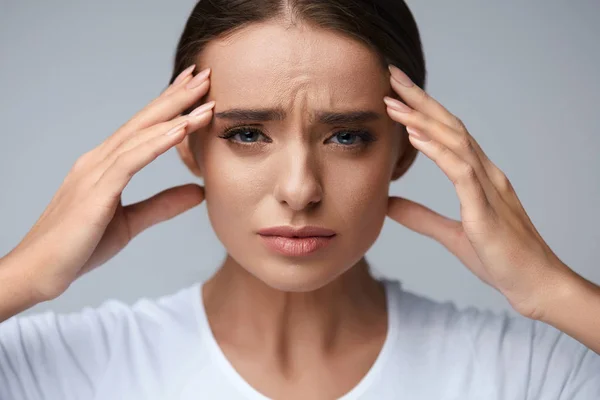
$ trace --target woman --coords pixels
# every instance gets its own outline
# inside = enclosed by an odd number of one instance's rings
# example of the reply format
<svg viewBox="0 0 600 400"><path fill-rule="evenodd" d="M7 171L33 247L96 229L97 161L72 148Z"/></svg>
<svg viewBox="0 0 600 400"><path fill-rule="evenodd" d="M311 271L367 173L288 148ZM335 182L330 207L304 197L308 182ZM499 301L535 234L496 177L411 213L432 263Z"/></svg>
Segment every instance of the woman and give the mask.
<svg viewBox="0 0 600 400"><path fill-rule="evenodd" d="M599 398L600 387L600 290L561 262L536 231L503 173L489 161L461 121L424 92L425 68L418 31L409 9L401 1L200 1L191 14L178 46L171 86L98 147L80 157L44 213L20 244L0 261L0 399L189 399L193 398L392 399ZM229 255L212 279L155 300L143 299L130 307L114 300L78 313L19 317L18 312L62 294L75 279L111 258L141 231L205 201L211 223ZM372 278L364 255L379 235L385 216L441 242L480 278L505 296L522 317L514 318L440 304L402 290L398 282ZM403 176L419 151L434 161L454 184L461 203L461 221L451 221L407 200L387 196L390 182ZM204 179L204 188L192 185L173 188L143 202L123 207L120 194L134 174L174 145L191 171Z"/></svg>

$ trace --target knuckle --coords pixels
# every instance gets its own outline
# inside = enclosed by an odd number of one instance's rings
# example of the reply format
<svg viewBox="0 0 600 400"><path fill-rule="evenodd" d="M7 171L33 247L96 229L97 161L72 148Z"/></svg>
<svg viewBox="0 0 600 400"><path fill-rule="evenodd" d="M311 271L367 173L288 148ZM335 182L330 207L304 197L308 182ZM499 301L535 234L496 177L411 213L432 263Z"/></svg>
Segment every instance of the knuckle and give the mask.
<svg viewBox="0 0 600 400"><path fill-rule="evenodd" d="M498 190L502 192L508 192L512 190L512 185L510 181L506 175L501 171L499 169L495 168L493 171L493 175L494 183Z"/></svg>
<svg viewBox="0 0 600 400"><path fill-rule="evenodd" d="M150 154L152 160L153 160L159 157L162 153L162 151L161 150L156 148L156 147L151 146L151 144L147 144L146 147L146 148L150 149L148 151Z"/></svg>
<svg viewBox="0 0 600 400"><path fill-rule="evenodd" d="M178 116L174 118L171 120L163 122L158 125L157 126L158 130L162 132L166 132L184 122L188 122L190 118L186 115L178 115Z"/></svg>
<svg viewBox="0 0 600 400"><path fill-rule="evenodd" d="M418 93L418 101L421 103L427 103L430 99L430 97L428 93L424 90L420 90Z"/></svg>
<svg viewBox="0 0 600 400"><path fill-rule="evenodd" d="M115 159L111 166L112 169L115 169L127 175L128 177L131 174L129 166L129 161L128 152L124 152L115 158Z"/></svg>
<svg viewBox="0 0 600 400"><path fill-rule="evenodd" d="M71 170L73 172L77 172L83 169L86 164L87 166L87 161L85 160L81 157L79 157L73 164Z"/></svg>
<svg viewBox="0 0 600 400"><path fill-rule="evenodd" d="M74 163L72 167L73 172L74 171L79 171L83 169L88 166L91 161L93 157L93 150L91 150L86 152L77 158Z"/></svg>
<svg viewBox="0 0 600 400"><path fill-rule="evenodd" d="M138 148L128 151L128 153L131 153L133 158L133 153L139 153L144 160L144 165L155 159L159 157L162 153L161 149L155 146L156 141L149 141L139 146Z"/></svg>
<svg viewBox="0 0 600 400"><path fill-rule="evenodd" d="M469 153L474 153L475 151L474 147L468 135L461 134L457 139L457 148L461 150L462 151L466 151Z"/></svg>
<svg viewBox="0 0 600 400"><path fill-rule="evenodd" d="M140 117L141 111L139 111L134 115L127 121L120 126L113 136L120 136L135 129L136 124Z"/></svg>
<svg viewBox="0 0 600 400"><path fill-rule="evenodd" d="M456 128L462 131L465 131L466 129L464 122L458 117L454 115L452 117L452 125Z"/></svg>
<svg viewBox="0 0 600 400"><path fill-rule="evenodd" d="M447 159L451 158L453 156L453 152L448 148L445 146L440 146L439 153L439 160L443 163L445 163Z"/></svg>
<svg viewBox="0 0 600 400"><path fill-rule="evenodd" d="M459 172L457 175L457 183L464 182L472 182L476 180L477 180L477 174L475 168L471 165L467 163L464 163L460 168Z"/></svg>

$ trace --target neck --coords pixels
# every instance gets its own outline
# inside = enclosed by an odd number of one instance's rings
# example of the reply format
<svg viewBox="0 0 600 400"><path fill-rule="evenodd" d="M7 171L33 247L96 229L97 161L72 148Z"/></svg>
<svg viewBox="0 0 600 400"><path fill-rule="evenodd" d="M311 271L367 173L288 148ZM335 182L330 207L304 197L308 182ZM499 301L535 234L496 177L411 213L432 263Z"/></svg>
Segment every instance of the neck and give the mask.
<svg viewBox="0 0 600 400"><path fill-rule="evenodd" d="M377 336L385 335L387 320L385 294L382 284L371 276L369 266L364 258L335 280L316 290L308 292L284 292L270 287L249 273L233 259L228 256L219 270L203 285L203 299L209 321L214 334L220 344L246 347L269 352L306 351L309 346L319 352L337 350L349 343L356 343L357 338L364 340Z"/></svg>

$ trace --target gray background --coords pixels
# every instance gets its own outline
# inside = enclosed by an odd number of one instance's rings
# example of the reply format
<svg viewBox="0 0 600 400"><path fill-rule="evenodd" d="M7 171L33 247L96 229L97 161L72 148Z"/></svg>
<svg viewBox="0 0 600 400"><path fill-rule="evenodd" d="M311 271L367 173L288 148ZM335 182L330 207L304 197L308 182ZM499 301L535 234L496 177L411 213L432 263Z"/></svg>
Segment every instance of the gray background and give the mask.
<svg viewBox="0 0 600 400"><path fill-rule="evenodd" d="M560 258L585 277L600 284L600 267L597 255L600 219L600 122L597 111L600 101L600 45L600 1L523 1L484 2L478 1L410 0L411 6L422 33L429 69L428 91L465 122L491 159L508 175L535 225ZM176 43L194 1L34 1L0 0L0 255L9 252L37 220L77 157L102 141L165 88ZM143 233L110 262L75 282L63 296L30 309L27 314L48 310L69 311L100 304L104 299L115 298L131 303L141 297L157 297L210 276L225 254L210 225L203 205ZM471 305L496 310L509 309L509 305L498 293L478 280L438 243L412 232L388 219L379 239L367 255L382 275L400 279L406 288L439 300L453 300L461 307ZM435 164L421 154L409 174L392 186L392 193L413 199L454 218L459 218L459 205L453 186ZM135 176L123 194L125 203L137 201L170 186L194 181L172 149Z"/></svg>

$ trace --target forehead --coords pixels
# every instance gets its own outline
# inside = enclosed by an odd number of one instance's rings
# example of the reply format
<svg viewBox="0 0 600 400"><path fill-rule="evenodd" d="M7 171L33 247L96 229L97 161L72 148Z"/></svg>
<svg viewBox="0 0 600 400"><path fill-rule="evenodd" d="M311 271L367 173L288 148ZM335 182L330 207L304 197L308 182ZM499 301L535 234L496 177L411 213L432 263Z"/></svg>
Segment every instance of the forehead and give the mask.
<svg viewBox="0 0 600 400"><path fill-rule="evenodd" d="M322 105L333 106L350 102L354 106L370 104L374 101L381 102L382 97L389 92L389 81L380 64L376 53L364 44L335 32L305 25L287 27L280 23L272 22L251 25L225 38L211 41L199 57L199 66L212 68L210 97L221 103L226 102L262 105L266 103L291 106L299 101L306 103L316 102Z"/></svg>

